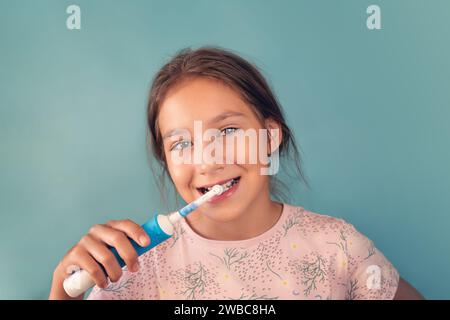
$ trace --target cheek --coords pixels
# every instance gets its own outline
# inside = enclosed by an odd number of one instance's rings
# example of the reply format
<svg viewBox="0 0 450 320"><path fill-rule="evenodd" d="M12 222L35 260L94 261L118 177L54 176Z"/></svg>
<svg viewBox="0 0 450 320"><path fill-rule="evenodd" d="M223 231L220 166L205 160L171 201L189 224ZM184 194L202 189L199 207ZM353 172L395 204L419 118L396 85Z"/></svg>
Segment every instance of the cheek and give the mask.
<svg viewBox="0 0 450 320"><path fill-rule="evenodd" d="M245 173L242 186L246 186L241 190L243 196L251 202L265 192L268 187L268 179L266 175L261 175L260 172L259 167L255 165L247 165L243 167Z"/></svg>
<svg viewBox="0 0 450 320"><path fill-rule="evenodd" d="M267 142L263 139L261 139L257 136L254 138L245 137L236 135L232 138L228 138L231 140L224 140L224 144L219 144L221 151L224 156L225 160L231 159L232 163L241 164L247 166L254 166L258 167L262 165L266 165L268 161L267 154L270 153L268 149Z"/></svg>
<svg viewBox="0 0 450 320"><path fill-rule="evenodd" d="M189 183L191 180L191 170L188 168L191 166L180 164L182 165L168 163L168 167L169 173L177 189L181 190L189 187Z"/></svg>

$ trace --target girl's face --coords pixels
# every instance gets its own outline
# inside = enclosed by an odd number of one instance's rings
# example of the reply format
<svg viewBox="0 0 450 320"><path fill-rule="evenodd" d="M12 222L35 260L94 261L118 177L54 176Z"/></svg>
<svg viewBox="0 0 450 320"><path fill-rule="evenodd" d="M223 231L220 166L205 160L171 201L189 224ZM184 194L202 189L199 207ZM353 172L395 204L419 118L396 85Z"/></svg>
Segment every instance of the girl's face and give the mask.
<svg viewBox="0 0 450 320"><path fill-rule="evenodd" d="M235 178L239 178L236 185L218 201L205 203L188 217L195 218L195 216L211 219L218 222L225 222L234 220L243 214L261 197L269 197L269 180L267 175L262 175L260 170L265 166L260 162L259 151L259 144L250 146L247 138L244 148L238 148L236 143L233 149L225 147L226 143L224 138L221 164L203 160L201 156L199 161L194 161L194 154L197 148L202 147L203 152L213 140L205 141L194 135L194 120L201 124L203 135L206 129L218 129L221 138L240 135L244 135L244 131L251 129L255 131L259 141L258 131L263 127L254 112L234 90L218 81L204 78L192 78L182 82L170 90L162 104L159 114L158 123L163 140L165 157L170 176L177 190L185 201L189 203L202 195L204 191L198 188L224 182ZM265 125L270 128L279 128L275 122L267 120ZM250 162L250 153L256 153L257 161ZM245 164L237 161L238 154L245 157ZM265 156L271 152L265 143L264 148ZM229 150L233 154L231 163L225 158L230 156ZM272 144L272 148L277 147Z"/></svg>

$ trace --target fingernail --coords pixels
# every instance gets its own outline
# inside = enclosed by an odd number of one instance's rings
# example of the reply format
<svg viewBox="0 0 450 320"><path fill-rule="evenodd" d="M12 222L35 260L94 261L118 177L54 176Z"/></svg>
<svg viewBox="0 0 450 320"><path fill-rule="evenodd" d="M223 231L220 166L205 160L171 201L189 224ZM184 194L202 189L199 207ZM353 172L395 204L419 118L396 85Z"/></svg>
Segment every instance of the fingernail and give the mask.
<svg viewBox="0 0 450 320"><path fill-rule="evenodd" d="M142 246L146 246L148 241L148 239L145 235L141 235L139 238L139 240Z"/></svg>
<svg viewBox="0 0 450 320"><path fill-rule="evenodd" d="M140 267L139 262L136 262L133 266L133 271L136 272L138 271Z"/></svg>

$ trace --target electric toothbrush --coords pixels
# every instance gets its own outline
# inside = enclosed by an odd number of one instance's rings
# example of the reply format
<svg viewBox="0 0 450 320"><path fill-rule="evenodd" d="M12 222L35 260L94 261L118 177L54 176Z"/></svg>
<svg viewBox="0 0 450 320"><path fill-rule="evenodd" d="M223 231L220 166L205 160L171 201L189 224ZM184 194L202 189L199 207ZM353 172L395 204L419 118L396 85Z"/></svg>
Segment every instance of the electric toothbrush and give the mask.
<svg viewBox="0 0 450 320"><path fill-rule="evenodd" d="M133 240L129 238L130 241L139 256L146 252L157 245L172 237L174 230L174 225L198 207L214 197L223 193L225 188L221 185L214 185L212 189L178 211L170 213L166 215L158 214L141 226L150 237L150 243L147 247L142 247ZM95 283L86 270L79 270L74 273L64 280L63 285L65 292L71 297L77 297L95 285ZM118 260L120 266L124 267L125 263L114 248L110 246L110 249Z"/></svg>

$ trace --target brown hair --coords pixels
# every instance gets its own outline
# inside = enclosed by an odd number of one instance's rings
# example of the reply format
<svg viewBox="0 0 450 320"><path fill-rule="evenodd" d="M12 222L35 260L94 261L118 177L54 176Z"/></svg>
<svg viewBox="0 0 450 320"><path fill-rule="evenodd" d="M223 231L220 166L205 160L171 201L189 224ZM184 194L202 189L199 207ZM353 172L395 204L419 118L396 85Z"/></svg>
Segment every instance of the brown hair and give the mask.
<svg viewBox="0 0 450 320"><path fill-rule="evenodd" d="M158 163L161 170L158 178L152 164L151 168L154 175L158 179L161 193L165 202L164 184L165 177L169 176L163 146L161 134L158 125L158 116L160 108L168 91L183 80L192 77L203 77L218 80L236 90L251 107L260 120L271 118L281 126L282 132L282 140L279 147L280 167L287 165L280 160L284 157L293 156L294 169L302 181L309 187L308 183L302 171L300 155L293 135L286 123L282 109L280 105L265 79L260 72L258 68L231 51L216 47L202 47L195 50L187 48L180 51L158 71L153 80L150 92L147 109L148 139L151 152ZM288 197L276 187L280 185L287 189L284 183L274 176L270 176L270 191L275 197L285 201ZM286 174L293 170L288 169Z"/></svg>

